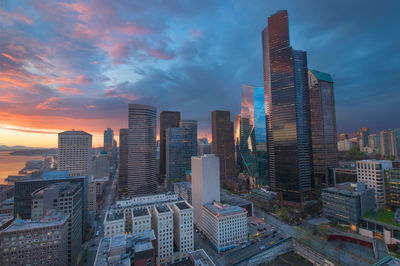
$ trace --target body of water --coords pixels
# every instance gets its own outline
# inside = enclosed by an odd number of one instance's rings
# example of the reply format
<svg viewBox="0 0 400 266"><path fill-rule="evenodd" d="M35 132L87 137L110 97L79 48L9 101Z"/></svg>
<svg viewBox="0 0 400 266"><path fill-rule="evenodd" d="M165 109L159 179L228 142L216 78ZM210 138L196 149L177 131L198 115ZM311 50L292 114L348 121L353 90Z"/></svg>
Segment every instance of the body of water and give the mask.
<svg viewBox="0 0 400 266"><path fill-rule="evenodd" d="M42 156L40 155L22 156L24 155L10 155L11 151L0 151L0 184L6 184L5 180L8 176L9 175L17 175L20 170L25 167L25 162L31 160L35 160L42 159Z"/></svg>

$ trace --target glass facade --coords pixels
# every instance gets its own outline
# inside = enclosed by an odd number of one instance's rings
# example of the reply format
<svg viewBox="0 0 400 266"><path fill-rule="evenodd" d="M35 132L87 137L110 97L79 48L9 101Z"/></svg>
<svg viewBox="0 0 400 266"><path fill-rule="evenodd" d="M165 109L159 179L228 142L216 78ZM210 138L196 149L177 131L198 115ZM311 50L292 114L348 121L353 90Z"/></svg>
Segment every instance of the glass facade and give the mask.
<svg viewBox="0 0 400 266"><path fill-rule="evenodd" d="M168 128L166 131L166 173L168 179L175 179L177 178L182 179L185 173L184 162L183 158L184 148L184 144L183 140L184 130L183 128Z"/></svg>
<svg viewBox="0 0 400 266"><path fill-rule="evenodd" d="M170 111L162 111L160 114L160 126L159 130L160 130L159 134L160 140L160 173L163 175L167 174L166 173L166 129L168 128L172 128L179 127L180 116L180 112Z"/></svg>
<svg viewBox="0 0 400 266"><path fill-rule="evenodd" d="M268 18L268 26L263 32L264 85L265 89L268 157L270 169L270 184L272 188L281 193L282 199L299 203L310 199L313 186L313 181L310 121L308 80L306 52L293 50L289 43L288 15L286 11L281 11Z"/></svg>
<svg viewBox="0 0 400 266"><path fill-rule="evenodd" d="M313 161L314 169L315 185L320 186L324 183L328 184L329 168L336 168L338 165L337 142L337 137L335 113L335 107L333 85L333 81L330 75L328 74L313 70L309 70L308 72L310 91L310 105L312 137Z"/></svg>
<svg viewBox="0 0 400 266"><path fill-rule="evenodd" d="M257 151L266 151L266 126L265 111L264 92L264 88L262 87L254 87L254 120L255 134L255 138L257 149Z"/></svg>
<svg viewBox="0 0 400 266"><path fill-rule="evenodd" d="M390 169L386 169L385 172L385 182L386 198L386 202L387 208L391 209L392 211L396 211L400 206L400 169L398 168L392 168Z"/></svg>

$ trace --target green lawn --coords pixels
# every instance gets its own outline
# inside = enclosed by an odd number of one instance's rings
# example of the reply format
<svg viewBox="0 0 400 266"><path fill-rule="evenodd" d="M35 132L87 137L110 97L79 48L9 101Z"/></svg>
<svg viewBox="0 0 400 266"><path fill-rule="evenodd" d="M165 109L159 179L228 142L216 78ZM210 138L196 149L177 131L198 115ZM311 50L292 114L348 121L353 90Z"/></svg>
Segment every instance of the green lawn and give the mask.
<svg viewBox="0 0 400 266"><path fill-rule="evenodd" d="M390 212L385 210L378 210L378 211L374 219L372 217L372 211L367 212L364 216L366 218L375 220L380 222L385 223L390 225L399 226L399 224L393 223L394 216L394 212Z"/></svg>

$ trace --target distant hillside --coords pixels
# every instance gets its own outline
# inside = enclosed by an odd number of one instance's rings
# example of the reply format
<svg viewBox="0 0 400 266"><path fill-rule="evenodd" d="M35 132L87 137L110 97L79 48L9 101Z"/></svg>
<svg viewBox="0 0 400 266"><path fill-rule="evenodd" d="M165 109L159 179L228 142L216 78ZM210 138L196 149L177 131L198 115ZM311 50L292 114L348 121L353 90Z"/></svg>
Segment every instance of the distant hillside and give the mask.
<svg viewBox="0 0 400 266"><path fill-rule="evenodd" d="M25 156L36 155L53 155L57 154L57 149L54 148L50 149L41 148L39 149L24 149L16 150L11 152L10 155L21 155Z"/></svg>
<svg viewBox="0 0 400 266"><path fill-rule="evenodd" d="M0 145L0 150L10 151L21 150L31 149L35 149L37 148L23 146L21 145L14 146Z"/></svg>

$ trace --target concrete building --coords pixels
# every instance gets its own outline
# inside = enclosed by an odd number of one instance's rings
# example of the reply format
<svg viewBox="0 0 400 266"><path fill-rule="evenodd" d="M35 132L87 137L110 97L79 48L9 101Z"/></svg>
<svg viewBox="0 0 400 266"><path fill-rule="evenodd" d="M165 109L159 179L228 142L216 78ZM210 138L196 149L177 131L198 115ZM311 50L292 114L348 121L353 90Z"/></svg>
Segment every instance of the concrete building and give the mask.
<svg viewBox="0 0 400 266"><path fill-rule="evenodd" d="M116 212L112 210L108 210L105 217L104 222L104 235L105 237L109 237L125 233L125 218L124 213Z"/></svg>
<svg viewBox="0 0 400 266"><path fill-rule="evenodd" d="M348 139L344 139L346 140L341 140L337 142L337 147L338 151L348 151L353 147L353 143Z"/></svg>
<svg viewBox="0 0 400 266"><path fill-rule="evenodd" d="M153 223L155 234L157 241L157 248L156 252L157 258L157 265L162 264L173 263L173 255L174 251L173 246L173 213L171 209L167 204L161 204L154 207Z"/></svg>
<svg viewBox="0 0 400 266"><path fill-rule="evenodd" d="M336 184L348 182L353 182L351 183L357 182L357 171L355 167L349 167L345 168L334 168L330 169L329 183L327 184L331 185L336 186Z"/></svg>
<svg viewBox="0 0 400 266"><path fill-rule="evenodd" d="M67 239L68 233L68 215L63 213L58 213L52 210L40 221L23 220L19 218L15 219L13 223L4 229L0 231L0 265L6 266L11 265L68 265L67 253L68 247Z"/></svg>
<svg viewBox="0 0 400 266"><path fill-rule="evenodd" d="M310 104L311 126L312 138L313 160L314 175L315 185L320 186L324 183L328 185L329 168L333 168L338 166L337 134L336 125L336 119L333 80L330 74L314 70L308 70L308 75L310 90Z"/></svg>
<svg viewBox="0 0 400 266"><path fill-rule="evenodd" d="M202 156L192 157L191 161L192 175L192 196L194 212L194 221L201 229L202 225L202 217L203 205L215 201L220 201L220 179L219 158L212 154Z"/></svg>
<svg viewBox="0 0 400 266"><path fill-rule="evenodd" d="M151 214L148 208L147 207L143 207L143 208L136 209L132 209L132 233L134 234L139 232L143 232L149 230L151 230Z"/></svg>
<svg viewBox="0 0 400 266"><path fill-rule="evenodd" d="M90 179L89 177L88 188L88 210L96 212L97 208L97 192L96 194L97 183L92 176Z"/></svg>
<svg viewBox="0 0 400 266"><path fill-rule="evenodd" d="M177 182L175 183L174 184L174 192L190 204L192 204L192 186L191 182Z"/></svg>
<svg viewBox="0 0 400 266"><path fill-rule="evenodd" d="M380 151L382 156L384 157L395 156L397 151L397 147L396 135L394 131L390 129L388 129L380 132L380 145L381 143Z"/></svg>
<svg viewBox="0 0 400 266"><path fill-rule="evenodd" d="M388 168L390 169L386 169L384 173L385 177L385 182L386 202L386 206L387 208L393 210L391 211L396 211L400 206L400 168Z"/></svg>
<svg viewBox="0 0 400 266"><path fill-rule="evenodd" d="M160 134L159 132L160 140L160 171L161 175L165 175L166 173L166 130L169 128L174 128L179 127L179 123L181 115L180 112L170 111L162 111L160 114Z"/></svg>
<svg viewBox="0 0 400 266"><path fill-rule="evenodd" d="M58 143L57 166L57 170L68 170L69 176L81 176L90 174L91 166L92 139L93 136L83 131L66 131L58 134Z"/></svg>
<svg viewBox="0 0 400 266"><path fill-rule="evenodd" d="M240 244L248 241L247 211L242 208L235 206L225 205L218 202L204 204L202 215L204 233L210 241L212 245L217 251L218 253L235 247Z"/></svg>
<svg viewBox="0 0 400 266"><path fill-rule="evenodd" d="M128 141L128 196L135 196L156 193L157 189L156 156L156 108L149 105L129 104Z"/></svg>
<svg viewBox="0 0 400 266"><path fill-rule="evenodd" d="M212 153L216 155L219 159L219 165L220 177L222 181L235 175L235 155L234 132L234 128L233 123L230 119L230 111L223 111L217 110L212 112Z"/></svg>
<svg viewBox="0 0 400 266"><path fill-rule="evenodd" d="M69 215L68 220L68 234L66 238L68 245L67 256L69 265L75 265L80 252L80 247L82 243L82 233L84 229L82 225L82 196L83 190L79 183L56 183L37 190L32 193L32 220L37 221L43 219L49 210L56 210Z"/></svg>
<svg viewBox="0 0 400 266"><path fill-rule="evenodd" d="M211 154L212 152L212 147L211 143L208 143L208 139L206 138L200 138L198 141L198 155Z"/></svg>
<svg viewBox="0 0 400 266"><path fill-rule="evenodd" d="M194 245L193 222L193 208L188 203L184 202L180 202L172 204L173 216L174 240L178 250L179 256L174 255L174 261L181 261L186 259L190 256L188 254L194 250Z"/></svg>
<svg viewBox="0 0 400 266"><path fill-rule="evenodd" d="M376 206L381 209L385 208L386 201L385 200L385 192L384 173L385 169L392 168L392 161L376 160L363 160L356 162L357 176L357 182L364 182L369 188L373 188L375 190Z"/></svg>
<svg viewBox="0 0 400 266"><path fill-rule="evenodd" d="M375 209L375 190L371 188L366 187L365 183L361 182L359 183L345 183L337 184L336 187L331 187L323 189L322 194L323 214L330 219L340 223L344 223L350 225L358 226L361 217L362 217L369 211Z"/></svg>
<svg viewBox="0 0 400 266"><path fill-rule="evenodd" d="M128 189L128 135L128 129L120 129L119 138L119 157L118 188L118 193L120 197L123 195L127 195Z"/></svg>
<svg viewBox="0 0 400 266"><path fill-rule="evenodd" d="M109 177L110 169L109 164L110 166L109 157L106 151L100 151L95 157L93 161L92 173L95 178L99 178L100 179L105 177Z"/></svg>

